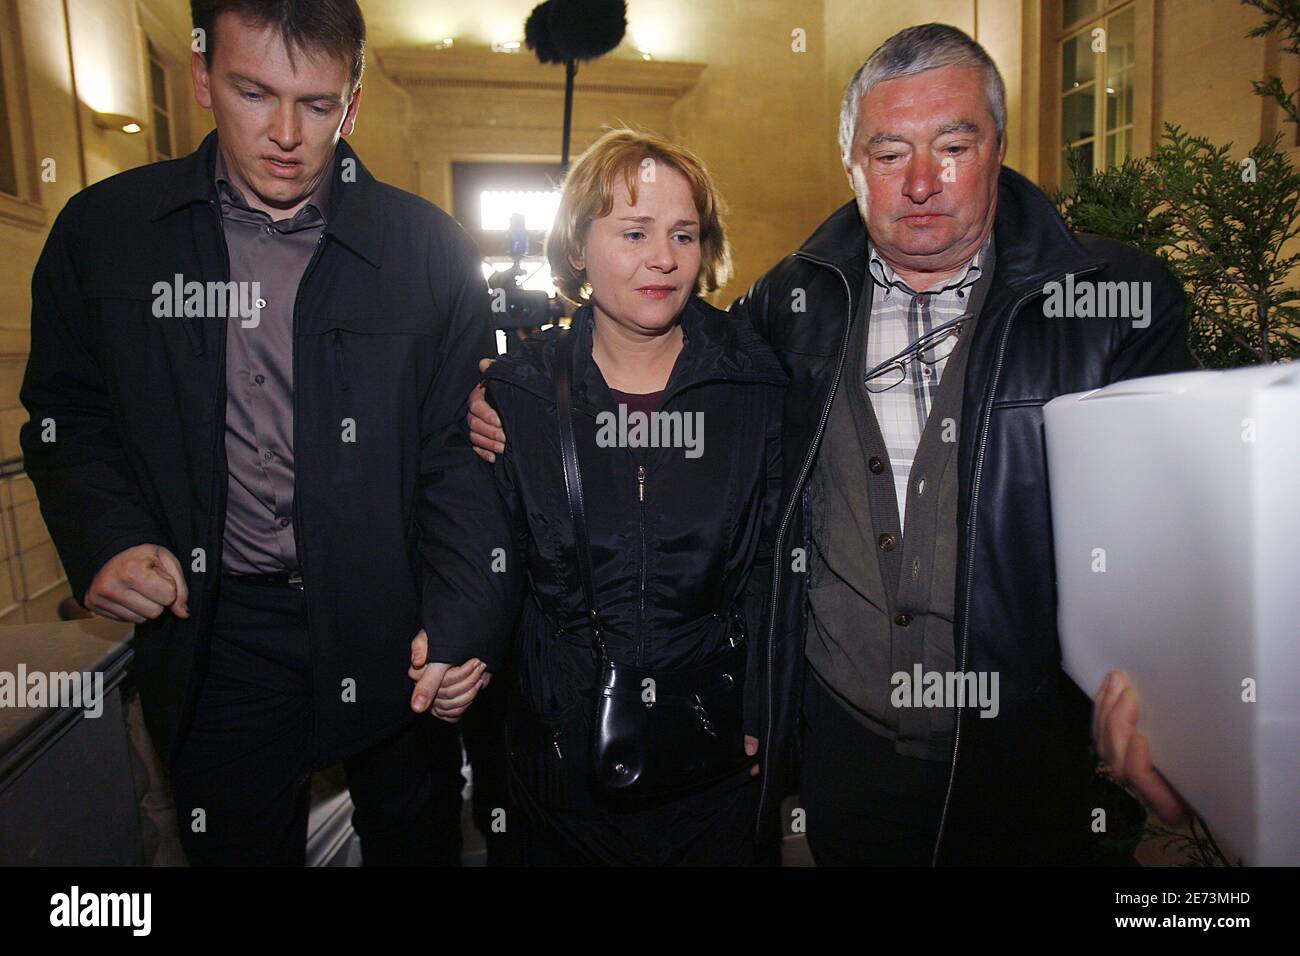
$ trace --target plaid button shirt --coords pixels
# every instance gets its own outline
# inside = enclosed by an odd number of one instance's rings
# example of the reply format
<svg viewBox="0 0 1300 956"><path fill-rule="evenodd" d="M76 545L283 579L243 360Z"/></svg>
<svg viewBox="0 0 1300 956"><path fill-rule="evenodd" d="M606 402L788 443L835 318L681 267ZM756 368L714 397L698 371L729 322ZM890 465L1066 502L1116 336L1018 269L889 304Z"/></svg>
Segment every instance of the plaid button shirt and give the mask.
<svg viewBox="0 0 1300 956"><path fill-rule="evenodd" d="M988 239L969 263L945 284L919 294L899 278L869 244L869 279L875 283L867 340L866 365L859 373L864 379L866 372L887 360L936 327L963 315L972 290L981 275L980 263L988 246ZM929 366L915 359L907 364L905 380L888 390L868 394L888 452L900 513L900 529L904 522L911 467L946 364L947 357Z"/></svg>

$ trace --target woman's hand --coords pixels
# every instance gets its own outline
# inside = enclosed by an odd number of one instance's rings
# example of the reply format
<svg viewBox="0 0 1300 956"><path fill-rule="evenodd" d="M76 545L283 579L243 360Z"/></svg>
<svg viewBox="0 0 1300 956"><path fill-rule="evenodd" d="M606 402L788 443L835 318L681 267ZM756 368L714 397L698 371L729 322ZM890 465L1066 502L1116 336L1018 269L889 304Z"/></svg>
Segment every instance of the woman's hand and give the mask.
<svg viewBox="0 0 1300 956"><path fill-rule="evenodd" d="M449 723L455 723L461 718L480 691L490 683L491 674L486 671L486 664L476 659L472 659L457 667L450 668L446 673L435 698L432 709L435 716Z"/></svg>
<svg viewBox="0 0 1300 956"><path fill-rule="evenodd" d="M412 693L411 708L418 713L423 713L431 707L435 716L449 723L457 723L479 692L490 683L491 674L486 671L486 664L475 658L455 667L445 663L427 661L427 635L422 629L411 642L411 666L408 670L408 676L417 683Z"/></svg>
<svg viewBox="0 0 1300 956"><path fill-rule="evenodd" d="M1095 698L1093 734L1099 754L1119 782L1132 784L1145 803L1167 824L1173 825L1182 821L1188 813L1187 806L1152 764L1148 741L1136 731L1139 714L1139 696L1123 672L1113 671L1107 675Z"/></svg>

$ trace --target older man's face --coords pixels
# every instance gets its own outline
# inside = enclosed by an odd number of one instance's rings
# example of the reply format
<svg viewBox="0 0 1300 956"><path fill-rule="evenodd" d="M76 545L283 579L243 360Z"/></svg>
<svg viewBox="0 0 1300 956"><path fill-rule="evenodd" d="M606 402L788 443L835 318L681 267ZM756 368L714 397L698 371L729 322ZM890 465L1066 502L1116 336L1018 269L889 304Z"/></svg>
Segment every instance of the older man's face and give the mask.
<svg viewBox="0 0 1300 956"><path fill-rule="evenodd" d="M1005 142L1000 142L985 93L985 75L980 69L953 66L878 83L864 98L847 169L875 250L902 275L932 274L936 279L953 272L974 255L991 230L995 211L999 169L1005 153Z"/></svg>

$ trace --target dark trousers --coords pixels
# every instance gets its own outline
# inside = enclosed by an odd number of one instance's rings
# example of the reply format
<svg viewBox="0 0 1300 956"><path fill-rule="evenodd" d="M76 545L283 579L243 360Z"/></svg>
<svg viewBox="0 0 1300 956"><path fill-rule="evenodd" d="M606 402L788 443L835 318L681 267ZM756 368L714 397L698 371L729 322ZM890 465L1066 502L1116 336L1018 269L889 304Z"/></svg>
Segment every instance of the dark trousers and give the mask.
<svg viewBox="0 0 1300 956"><path fill-rule="evenodd" d="M472 813L475 826L484 839L487 866L522 866L517 847L506 821L514 817L509 791L507 745L504 731L507 682L504 676L495 677L491 685L479 693L459 724L462 739L472 773Z"/></svg>
<svg viewBox="0 0 1300 956"><path fill-rule="evenodd" d="M891 741L864 727L809 671L804 687L804 761L798 799L806 814L807 840L817 866L930 866L949 775L949 763L897 755Z"/></svg>
<svg viewBox="0 0 1300 956"><path fill-rule="evenodd" d="M538 866L753 866L763 862L754 832L760 781L750 777L746 768L717 783L687 795L645 807L631 808L605 803L574 809L560 809L542 804L510 768L510 793L516 820L513 845L521 865Z"/></svg>
<svg viewBox="0 0 1300 956"><path fill-rule="evenodd" d="M262 586L224 578L216 611L210 659L193 722L170 772L182 843L192 865L304 865L313 747L312 671L304 592L287 587ZM395 733L342 762L354 807L353 820L366 865L457 865L460 859L461 755L456 727L420 714Z"/></svg>

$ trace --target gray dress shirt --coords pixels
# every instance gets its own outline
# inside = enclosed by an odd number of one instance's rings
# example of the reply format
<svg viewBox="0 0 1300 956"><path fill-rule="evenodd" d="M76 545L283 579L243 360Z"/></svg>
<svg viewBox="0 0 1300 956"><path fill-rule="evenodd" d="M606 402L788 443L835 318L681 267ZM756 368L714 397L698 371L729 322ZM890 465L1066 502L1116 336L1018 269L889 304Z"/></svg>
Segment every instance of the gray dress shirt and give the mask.
<svg viewBox="0 0 1300 956"><path fill-rule="evenodd" d="M226 370L227 392L225 443L229 477L222 571L250 575L299 569L292 518L294 490L293 409L293 314L299 283L322 237L330 211L331 175L325 175L309 200L293 217L278 220L250 206L230 175L219 150L216 175L223 230L228 250L231 282L259 282L256 317L228 316Z"/></svg>

